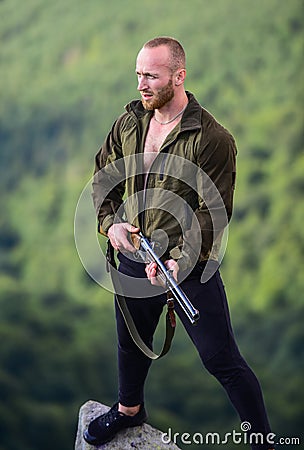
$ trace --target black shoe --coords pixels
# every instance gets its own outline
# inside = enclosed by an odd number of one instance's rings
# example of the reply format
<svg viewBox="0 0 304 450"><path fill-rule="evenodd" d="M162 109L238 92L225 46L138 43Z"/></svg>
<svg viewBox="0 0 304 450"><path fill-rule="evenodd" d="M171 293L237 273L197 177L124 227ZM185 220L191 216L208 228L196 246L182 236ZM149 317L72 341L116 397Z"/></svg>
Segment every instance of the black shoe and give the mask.
<svg viewBox="0 0 304 450"><path fill-rule="evenodd" d="M144 405L141 405L139 412L133 416L128 416L118 411L118 403L116 403L108 412L98 417L92 421L89 425L87 430L82 434L86 442L92 445L99 445L104 444L108 442L121 430L129 427L133 427L141 425L146 421L147 415L145 410Z"/></svg>

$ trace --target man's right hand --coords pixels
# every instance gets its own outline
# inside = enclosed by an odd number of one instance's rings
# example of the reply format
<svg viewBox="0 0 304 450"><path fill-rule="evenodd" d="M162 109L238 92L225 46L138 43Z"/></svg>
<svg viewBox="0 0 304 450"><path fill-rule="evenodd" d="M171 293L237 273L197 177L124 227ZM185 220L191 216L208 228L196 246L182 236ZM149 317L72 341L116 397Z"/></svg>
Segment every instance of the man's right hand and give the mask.
<svg viewBox="0 0 304 450"><path fill-rule="evenodd" d="M126 251L134 253L136 249L132 244L130 237L130 233L139 233L140 229L131 225L132 224L126 223L121 223L113 224L108 230L107 234L114 249L118 251Z"/></svg>

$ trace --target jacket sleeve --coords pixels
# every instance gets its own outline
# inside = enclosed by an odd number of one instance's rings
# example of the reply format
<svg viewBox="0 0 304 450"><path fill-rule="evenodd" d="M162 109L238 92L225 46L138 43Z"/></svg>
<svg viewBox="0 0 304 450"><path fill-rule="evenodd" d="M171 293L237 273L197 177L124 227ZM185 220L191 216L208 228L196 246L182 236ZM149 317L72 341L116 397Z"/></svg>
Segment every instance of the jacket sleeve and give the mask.
<svg viewBox="0 0 304 450"><path fill-rule="evenodd" d="M184 270L193 265L194 259L197 258L197 249L201 248L201 259L217 259L222 235L232 216L236 169L236 145L233 137L227 130L219 126L202 138L200 146L197 153L197 163L198 167L197 182L198 206L195 212L190 229L184 233L182 256L179 262L180 269Z"/></svg>
<svg viewBox="0 0 304 450"><path fill-rule="evenodd" d="M98 220L98 231L106 236L108 230L113 223L116 215L119 214L119 210L123 202L123 198L125 187L124 165L120 135L120 129L122 122L124 116L121 116L113 125L104 143L98 152L95 157L95 164L94 175L92 185L93 190L92 197Z"/></svg>

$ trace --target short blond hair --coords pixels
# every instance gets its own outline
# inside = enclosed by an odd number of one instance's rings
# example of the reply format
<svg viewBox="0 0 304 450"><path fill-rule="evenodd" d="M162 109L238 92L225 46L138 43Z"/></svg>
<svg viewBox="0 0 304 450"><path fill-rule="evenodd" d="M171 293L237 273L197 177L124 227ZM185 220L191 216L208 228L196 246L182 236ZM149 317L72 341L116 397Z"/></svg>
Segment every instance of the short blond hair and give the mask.
<svg viewBox="0 0 304 450"><path fill-rule="evenodd" d="M174 38L166 36L162 36L151 39L144 44L143 48L154 48L163 45L167 46L169 49L171 54L170 67L173 72L179 69L184 69L186 64L185 52L182 45Z"/></svg>

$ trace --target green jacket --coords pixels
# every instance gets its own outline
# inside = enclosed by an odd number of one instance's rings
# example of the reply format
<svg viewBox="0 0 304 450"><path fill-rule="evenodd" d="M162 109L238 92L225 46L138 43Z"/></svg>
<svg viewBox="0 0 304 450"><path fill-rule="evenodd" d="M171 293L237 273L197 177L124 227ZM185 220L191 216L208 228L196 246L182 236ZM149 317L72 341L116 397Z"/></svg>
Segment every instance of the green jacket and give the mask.
<svg viewBox="0 0 304 450"><path fill-rule="evenodd" d="M236 145L232 136L209 112L202 108L191 93L187 92L189 101L180 122L170 133L165 140L146 177L142 168L145 138L153 112L145 110L139 100L134 101L126 106L126 112L117 119L95 159L95 172L93 184L93 199L98 218L100 232L106 234L110 226L117 221L126 221L141 228L142 232L148 237L158 236L165 249L163 258L172 257L178 261L181 269L190 268L198 260L217 259L222 234L231 217L232 212L236 165Z"/></svg>

